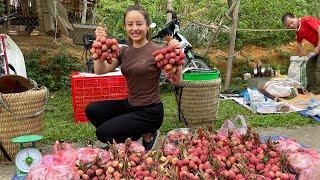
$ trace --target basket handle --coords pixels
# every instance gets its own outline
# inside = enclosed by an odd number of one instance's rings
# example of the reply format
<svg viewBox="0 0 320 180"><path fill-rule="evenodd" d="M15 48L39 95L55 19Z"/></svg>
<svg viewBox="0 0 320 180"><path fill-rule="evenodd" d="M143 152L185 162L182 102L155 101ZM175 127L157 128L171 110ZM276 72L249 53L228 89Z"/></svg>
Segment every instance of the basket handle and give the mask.
<svg viewBox="0 0 320 180"><path fill-rule="evenodd" d="M178 107L178 114L179 122L183 122L182 121L186 124L187 128L189 125L188 121L185 118L181 108L181 102L182 94L183 90L182 92L183 87L181 86L177 86L175 84L173 89L176 100Z"/></svg>
<svg viewBox="0 0 320 180"><path fill-rule="evenodd" d="M9 106L4 100L2 93L0 93L0 107L4 108L7 112L11 113L13 116L21 119L25 119L34 118L40 115L44 112L45 107L45 103L46 104L48 100L49 92L47 88L46 87L38 88L36 83L33 80L29 79L35 83L35 87L37 87L30 90L36 90L45 89L44 105L43 107L39 109L40 110L36 112L31 114L32 115L27 116L23 116L19 115L12 110L11 109Z"/></svg>

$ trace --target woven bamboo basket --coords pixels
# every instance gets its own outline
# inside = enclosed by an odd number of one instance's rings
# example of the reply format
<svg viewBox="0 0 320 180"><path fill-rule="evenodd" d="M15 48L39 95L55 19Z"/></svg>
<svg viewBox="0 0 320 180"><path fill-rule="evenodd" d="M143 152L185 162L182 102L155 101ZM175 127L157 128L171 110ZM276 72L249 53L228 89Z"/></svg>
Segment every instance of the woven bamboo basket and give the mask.
<svg viewBox="0 0 320 180"><path fill-rule="evenodd" d="M18 136L38 134L42 134L43 123L44 113L44 107L46 103L48 95L48 91L46 87L39 88L35 87L23 92L18 93L14 93L0 94L0 140L2 144L12 160L14 160L20 145L11 143L11 139ZM0 152L0 163L9 163L2 152Z"/></svg>
<svg viewBox="0 0 320 180"><path fill-rule="evenodd" d="M216 80L196 81L183 81L181 84L178 103L180 104L180 112L179 116L183 116L186 123L189 127L195 127L204 125L208 124L212 124L216 117L218 107L219 103L220 88L221 80L217 78Z"/></svg>

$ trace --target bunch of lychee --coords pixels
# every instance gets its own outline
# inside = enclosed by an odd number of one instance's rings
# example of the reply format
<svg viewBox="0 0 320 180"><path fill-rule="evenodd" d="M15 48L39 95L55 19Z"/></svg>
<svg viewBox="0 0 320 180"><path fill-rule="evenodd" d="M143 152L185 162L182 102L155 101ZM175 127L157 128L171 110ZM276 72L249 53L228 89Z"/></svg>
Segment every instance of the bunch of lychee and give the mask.
<svg viewBox="0 0 320 180"><path fill-rule="evenodd" d="M94 60L107 61L108 64L112 64L112 61L116 59L119 55L120 51L120 48L117 40L113 38L111 39L109 39L103 36L99 36L101 37L97 37L95 41L93 42L92 47L90 51L92 53L92 57Z"/></svg>
<svg viewBox="0 0 320 180"><path fill-rule="evenodd" d="M168 47L154 51L152 54L155 58L155 62L157 66L158 67L162 69L165 73L174 75L175 74L176 74L179 67L180 66L185 64L184 58L186 57L185 53L179 48L177 48L174 46L170 46Z"/></svg>

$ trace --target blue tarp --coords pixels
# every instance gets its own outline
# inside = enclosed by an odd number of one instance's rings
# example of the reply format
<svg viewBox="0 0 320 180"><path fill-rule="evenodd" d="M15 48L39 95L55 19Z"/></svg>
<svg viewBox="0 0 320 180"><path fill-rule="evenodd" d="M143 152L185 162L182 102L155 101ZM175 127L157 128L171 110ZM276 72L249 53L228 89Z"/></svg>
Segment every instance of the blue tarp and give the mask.
<svg viewBox="0 0 320 180"><path fill-rule="evenodd" d="M298 113L302 115L303 116L311 118L317 121L318 122L320 122L320 117L318 116L311 116L307 114L308 111L312 109L313 108L308 108L307 110L299 111Z"/></svg>

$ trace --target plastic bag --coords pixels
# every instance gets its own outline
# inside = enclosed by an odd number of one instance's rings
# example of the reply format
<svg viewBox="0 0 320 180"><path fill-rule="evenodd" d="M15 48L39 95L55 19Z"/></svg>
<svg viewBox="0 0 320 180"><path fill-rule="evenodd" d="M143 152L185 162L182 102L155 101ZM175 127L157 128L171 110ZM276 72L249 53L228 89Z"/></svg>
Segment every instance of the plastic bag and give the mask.
<svg viewBox="0 0 320 180"><path fill-rule="evenodd" d="M250 102L264 102L265 100L265 99L264 95L257 90L252 90L254 89L247 88L249 97L250 98Z"/></svg>
<svg viewBox="0 0 320 180"><path fill-rule="evenodd" d="M136 153L143 153L145 152L145 148L144 147L140 142L136 141L130 141L129 150ZM117 151L124 150L125 150L126 146L126 143L119 143L115 145L117 146L115 147L119 150Z"/></svg>
<svg viewBox="0 0 320 180"><path fill-rule="evenodd" d="M305 170L301 172L301 174L299 176L299 180L320 180L320 169L319 165L312 167Z"/></svg>
<svg viewBox="0 0 320 180"><path fill-rule="evenodd" d="M105 162L109 162L112 157L112 154L108 151L102 149L90 147L83 147L78 149L75 154L77 162L78 161L80 161L81 164L85 164L89 163L94 162L99 158Z"/></svg>
<svg viewBox="0 0 320 180"><path fill-rule="evenodd" d="M312 116L319 116L320 118L320 106L319 106L315 108L307 111L306 114Z"/></svg>
<svg viewBox="0 0 320 180"><path fill-rule="evenodd" d="M145 151L145 147L140 143L136 141L132 141L130 145L130 150L131 150L136 153L144 153Z"/></svg>
<svg viewBox="0 0 320 180"><path fill-rule="evenodd" d="M261 113L273 113L277 112L277 103L275 102L270 101L266 101L264 102L254 102L250 104L250 108L256 112Z"/></svg>
<svg viewBox="0 0 320 180"><path fill-rule="evenodd" d="M217 133L217 137L220 139L228 138L227 137L229 132L233 132L233 135L236 136L241 136L247 133L247 124L245 118L241 115L237 115L234 119L228 120L225 121ZM241 121L241 125L239 127L238 124L236 121L237 121L239 120Z"/></svg>
<svg viewBox="0 0 320 180"><path fill-rule="evenodd" d="M75 174L72 168L71 168L67 165L56 165L50 164L52 165L41 165L33 167L29 172L26 178L26 180L72 180L76 179L74 175Z"/></svg>
<svg viewBox="0 0 320 180"><path fill-rule="evenodd" d="M284 138L276 141L279 143L276 146L280 151L295 152L299 150L302 150L303 147L299 144L294 141L289 139L284 139Z"/></svg>
<svg viewBox="0 0 320 180"><path fill-rule="evenodd" d="M46 155L42 158L41 163L38 164L31 168L31 169L28 174L27 179L28 180L68 180L76 179L77 175L75 171L74 172L75 166L75 151L71 144L67 143L61 143L57 140L53 146L52 154Z"/></svg>
<svg viewBox="0 0 320 180"><path fill-rule="evenodd" d="M295 82L297 83L291 81L285 80L279 81L281 80L275 80L273 81L268 81L264 86L265 91L271 95L278 98L295 97L298 95L298 92L296 88L297 88L300 86L296 84L299 82Z"/></svg>
<svg viewBox="0 0 320 180"><path fill-rule="evenodd" d="M288 156L288 161L289 165L294 171L295 172L300 174L303 171L311 167L317 166L319 164L319 160L318 158L313 156L306 152L296 152L292 153L289 153Z"/></svg>
<svg viewBox="0 0 320 180"><path fill-rule="evenodd" d="M300 56L291 56L290 59L290 65L289 65L287 77L291 79L300 82L305 88L306 82L306 77L305 79L306 73L305 75L306 65L307 60L308 62L308 57L306 56L298 57Z"/></svg>
<svg viewBox="0 0 320 180"><path fill-rule="evenodd" d="M166 142L168 143L165 143L163 150L164 155L168 156L169 155L175 156L179 154L180 153L180 149L179 148L175 143L171 142Z"/></svg>
<svg viewBox="0 0 320 180"><path fill-rule="evenodd" d="M52 155L54 155L54 164L61 165L67 165L71 167L71 168L75 167L75 163L76 159L75 149L73 148L71 144L67 143L61 143L58 141L56 141L53 147L53 150Z"/></svg>
<svg viewBox="0 0 320 180"><path fill-rule="evenodd" d="M313 108L318 107L316 106L320 106L320 101L318 101L316 97L312 96L314 97L311 97L308 103L308 107Z"/></svg>

